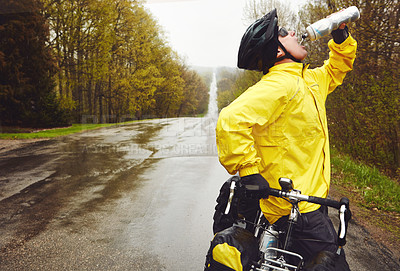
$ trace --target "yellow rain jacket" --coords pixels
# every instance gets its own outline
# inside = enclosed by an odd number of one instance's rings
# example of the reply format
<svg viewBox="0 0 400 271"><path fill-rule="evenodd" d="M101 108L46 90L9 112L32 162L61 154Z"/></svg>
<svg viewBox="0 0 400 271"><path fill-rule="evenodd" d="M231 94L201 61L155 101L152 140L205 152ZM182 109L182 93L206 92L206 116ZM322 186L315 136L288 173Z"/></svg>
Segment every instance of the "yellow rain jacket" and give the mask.
<svg viewBox="0 0 400 271"><path fill-rule="evenodd" d="M263 78L220 112L216 130L218 151L220 161L230 174L235 174L239 171L240 176L260 173L269 183L271 188L281 189L278 180L282 176L293 180L294 188L300 191L304 194L321 197L325 197L329 194L330 178L330 158L328 132L325 103L328 94L341 84L347 72L351 71L355 60L357 43L350 35L342 44L336 44L333 40L329 40L330 56L323 66L315 69L309 69L301 63L286 63L273 66ZM274 223L279 218L290 213L291 204L282 199L271 196L260 201L260 206L264 214L270 223ZM303 214L319 209L319 205L301 202L298 207Z"/></svg>

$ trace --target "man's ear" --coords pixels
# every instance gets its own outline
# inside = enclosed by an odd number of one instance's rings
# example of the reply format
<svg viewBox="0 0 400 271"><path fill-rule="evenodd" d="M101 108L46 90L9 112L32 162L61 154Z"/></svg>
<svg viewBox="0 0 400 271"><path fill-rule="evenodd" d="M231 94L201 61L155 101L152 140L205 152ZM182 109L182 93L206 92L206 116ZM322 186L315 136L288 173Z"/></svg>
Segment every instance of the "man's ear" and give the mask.
<svg viewBox="0 0 400 271"><path fill-rule="evenodd" d="M277 58L279 58L285 55L284 51L279 47L278 48Z"/></svg>

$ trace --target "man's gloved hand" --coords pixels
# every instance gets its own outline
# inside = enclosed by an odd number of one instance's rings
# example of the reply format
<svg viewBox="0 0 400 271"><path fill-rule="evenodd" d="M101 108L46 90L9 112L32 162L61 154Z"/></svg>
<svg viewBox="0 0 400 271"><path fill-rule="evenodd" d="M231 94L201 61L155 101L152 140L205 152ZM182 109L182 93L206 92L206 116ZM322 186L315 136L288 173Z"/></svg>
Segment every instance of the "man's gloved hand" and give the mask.
<svg viewBox="0 0 400 271"><path fill-rule="evenodd" d="M269 184L264 178L261 174L254 174L250 175L241 177L242 183L245 189L245 197L255 199L268 198L269 194Z"/></svg>
<svg viewBox="0 0 400 271"><path fill-rule="evenodd" d="M347 25L343 27L345 28L339 28L331 32L331 36L332 36L334 41L336 44L340 44L344 42L347 38L349 35L349 33Z"/></svg>

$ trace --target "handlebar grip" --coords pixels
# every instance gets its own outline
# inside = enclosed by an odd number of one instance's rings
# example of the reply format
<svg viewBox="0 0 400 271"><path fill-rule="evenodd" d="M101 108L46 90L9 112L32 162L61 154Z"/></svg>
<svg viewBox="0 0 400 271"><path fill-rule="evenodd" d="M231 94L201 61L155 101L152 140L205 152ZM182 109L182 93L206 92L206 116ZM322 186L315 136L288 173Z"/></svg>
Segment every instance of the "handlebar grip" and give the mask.
<svg viewBox="0 0 400 271"><path fill-rule="evenodd" d="M345 197L343 197L342 199L341 197L340 204L343 205L343 204L346 205L347 209L349 207L349 203L350 203L349 199Z"/></svg>
<svg viewBox="0 0 400 271"><path fill-rule="evenodd" d="M338 209L340 209L341 203L334 200L329 199L325 198L321 198L317 197L309 196L308 202L314 203L318 204L332 207Z"/></svg>
<svg viewBox="0 0 400 271"><path fill-rule="evenodd" d="M270 188L269 191L269 195L275 196L276 197L280 197L282 196L281 191L282 190L273 189L275 188Z"/></svg>

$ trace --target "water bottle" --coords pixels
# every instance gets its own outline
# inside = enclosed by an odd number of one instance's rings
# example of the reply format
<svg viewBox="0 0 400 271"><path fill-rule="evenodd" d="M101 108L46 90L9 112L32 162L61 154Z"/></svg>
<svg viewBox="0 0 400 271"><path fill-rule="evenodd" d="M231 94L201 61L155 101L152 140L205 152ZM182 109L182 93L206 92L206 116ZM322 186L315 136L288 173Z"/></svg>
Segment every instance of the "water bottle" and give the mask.
<svg viewBox="0 0 400 271"><path fill-rule="evenodd" d="M301 37L304 39L307 37L312 41L316 40L324 36L328 35L334 30L338 29L341 24L344 23L354 22L360 18L360 12L356 6L352 6L333 14L330 16L320 20L312 24L306 28L306 33Z"/></svg>
<svg viewBox="0 0 400 271"><path fill-rule="evenodd" d="M276 259L277 257L277 253L275 250L269 249L267 248L277 248L278 246L278 231L276 231L272 225L270 225L267 230L264 231L261 237L260 248L260 252L261 250L264 254L264 259Z"/></svg>

